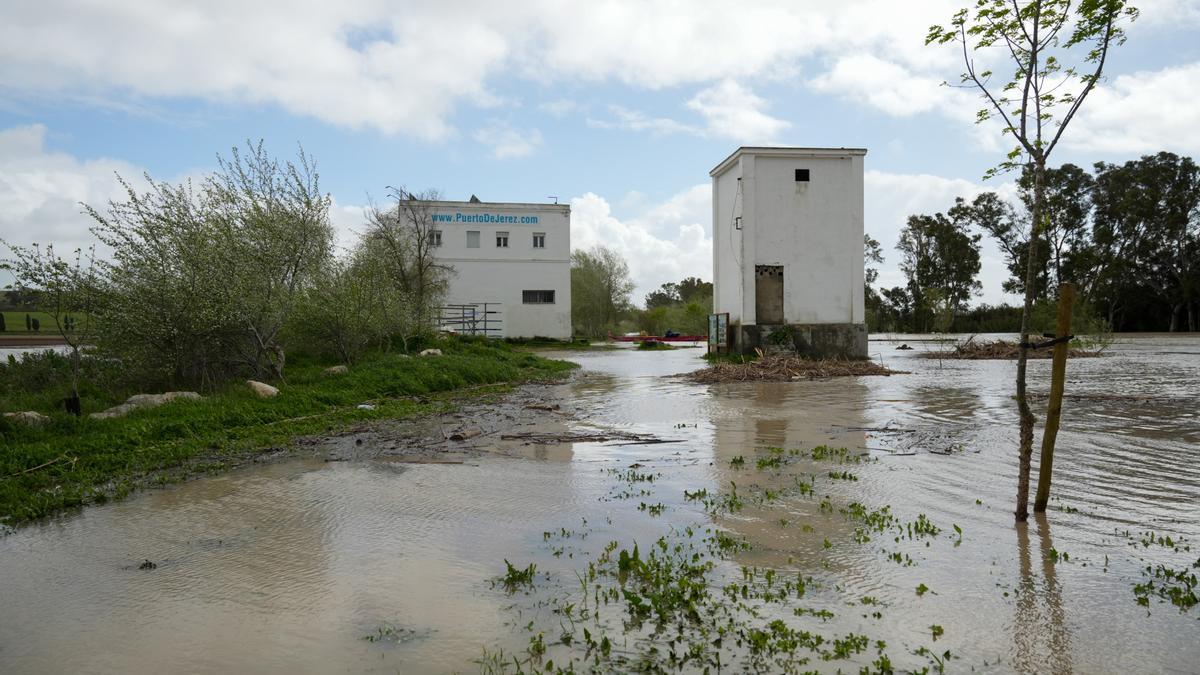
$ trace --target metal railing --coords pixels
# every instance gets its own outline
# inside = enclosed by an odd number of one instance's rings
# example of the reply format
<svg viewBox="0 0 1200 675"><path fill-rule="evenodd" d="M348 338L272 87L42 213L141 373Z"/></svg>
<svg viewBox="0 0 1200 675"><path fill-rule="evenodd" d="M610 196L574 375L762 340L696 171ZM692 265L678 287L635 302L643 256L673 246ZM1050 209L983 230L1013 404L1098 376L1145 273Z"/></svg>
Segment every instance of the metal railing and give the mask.
<svg viewBox="0 0 1200 675"><path fill-rule="evenodd" d="M500 337L502 330L501 303L465 303L463 304L450 304L440 307L438 322L439 330L452 332L462 335L480 335L488 337Z"/></svg>

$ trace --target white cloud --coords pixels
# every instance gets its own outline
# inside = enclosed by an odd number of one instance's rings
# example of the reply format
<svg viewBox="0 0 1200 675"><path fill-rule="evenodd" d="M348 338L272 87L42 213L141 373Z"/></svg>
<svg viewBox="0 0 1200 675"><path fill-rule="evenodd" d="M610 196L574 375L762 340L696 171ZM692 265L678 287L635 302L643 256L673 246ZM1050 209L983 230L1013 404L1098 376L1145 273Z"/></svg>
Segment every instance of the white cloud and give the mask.
<svg viewBox="0 0 1200 675"><path fill-rule="evenodd" d="M102 209L110 199L120 199L124 193L114 174L119 173L136 186L141 186L142 170L125 162L111 159L80 160L70 155L48 151L45 146L47 130L42 124L0 130L0 238L14 244L53 243L62 252L91 245L94 241L90 234L91 219L82 213L81 201Z"/></svg>
<svg viewBox="0 0 1200 675"><path fill-rule="evenodd" d="M610 105L609 110L613 116L613 120L588 119L588 125L596 128L629 130L634 131L645 131L655 134L687 133L699 135L703 132L700 128L685 124L669 118L659 117L650 117L639 111L632 110L616 105Z"/></svg>
<svg viewBox="0 0 1200 675"><path fill-rule="evenodd" d="M609 201L591 192L572 199L572 248L587 249L599 244L613 249L621 254L629 264L636 288L631 301L640 306L648 293L666 282L673 282L691 276L712 280L712 251L710 205L710 185L702 184L681 192L663 203L646 209L635 217L623 220L613 216Z"/></svg>
<svg viewBox="0 0 1200 675"><path fill-rule="evenodd" d="M1182 153L1200 153L1200 106L1196 105L1196 93L1200 88L1200 63L1193 63L1152 72L1140 72L1117 77L1109 83L1098 87L1083 104L1079 118L1064 134L1064 142L1069 148L1122 154L1143 153L1171 150Z"/></svg>
<svg viewBox="0 0 1200 675"><path fill-rule="evenodd" d="M454 3L413 1L399 7L381 0L354 0L308 7L300 13L286 0L212 0L199 7L176 3L96 3L85 0L46 0L36 3L5 3L0 10L0 87L29 95L133 101L192 98L220 103L268 105L349 128L368 128L436 140L454 134L450 119L458 106L494 107L500 99L488 86L500 74L520 74L546 82L614 80L637 87L657 88L717 83L710 95L697 101L725 130L741 109L721 108L719 96L747 78L795 76L800 58L870 51L907 65L923 65L935 58L920 39L931 20L949 18L952 0L928 0L918 8L877 0L848 0L838 3L768 0L731 10L727 3L699 0L683 7L676 1L562 3L549 0L516 4L466 0ZM778 121L750 114L753 132L779 130Z"/></svg>
<svg viewBox="0 0 1200 675"><path fill-rule="evenodd" d="M538 105L538 109L555 117L563 117L571 113L582 110L584 106L572 99L562 98L544 102Z"/></svg>
<svg viewBox="0 0 1200 675"><path fill-rule="evenodd" d="M526 157L542 144L543 140L540 132L537 128L521 131L504 122L494 121L487 126L476 131L473 136L476 141L490 148L491 156L496 159L505 159Z"/></svg>
<svg viewBox="0 0 1200 675"><path fill-rule="evenodd" d="M945 78L918 75L903 66L870 54L856 54L837 59L832 68L811 80L810 85L817 91L841 95L873 106L893 116L904 117L935 110L946 103L947 89L941 86Z"/></svg>
<svg viewBox="0 0 1200 675"><path fill-rule="evenodd" d="M608 106L613 118L609 120L589 118L588 124L596 128L629 130L660 135L683 133L706 138L714 137L731 139L741 144L776 145L778 135L791 126L789 122L772 117L764 112L769 103L749 89L732 80L725 80L696 93L685 105L702 118L703 124L691 124L664 117L652 117L642 112L615 105Z"/></svg>
<svg viewBox="0 0 1200 675"><path fill-rule="evenodd" d="M774 142L779 133L790 127L790 123L770 116L763 111L769 106L766 101L735 81L724 80L714 86L701 91L688 102L687 106L701 115L706 121L707 134L733 139L743 144L769 144Z"/></svg>

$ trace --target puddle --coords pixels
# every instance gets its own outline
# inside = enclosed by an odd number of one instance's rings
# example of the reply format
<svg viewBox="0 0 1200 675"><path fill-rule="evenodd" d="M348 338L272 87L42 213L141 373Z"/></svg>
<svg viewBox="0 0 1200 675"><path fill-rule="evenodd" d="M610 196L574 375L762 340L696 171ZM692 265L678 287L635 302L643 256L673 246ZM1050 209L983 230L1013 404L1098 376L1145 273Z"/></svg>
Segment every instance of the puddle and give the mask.
<svg viewBox="0 0 1200 675"><path fill-rule="evenodd" d="M912 375L808 382L698 385L662 377L698 367L699 350L570 353L586 370L573 382L548 389L545 403L560 403L575 416L552 414L563 432L617 431L679 442L530 443L528 434L491 434L471 441L487 451L458 464L396 462L396 457L288 460L170 487L21 529L0 540L0 672L477 671L484 650L525 653L529 622L555 632L560 622L542 592L510 594L488 582L513 566L536 565L540 587L568 592L579 571L609 542L649 544L689 525L720 527L753 546L718 565L717 573L740 578L740 564L814 576L820 583L804 606L829 610L830 618L778 614L796 627L886 641L896 668L919 668L930 661L912 653L922 646L955 654L947 669L993 672L1193 672L1200 659L1200 606L1184 613L1151 597L1148 616L1131 591L1147 564L1189 565L1200 553L1200 338L1142 337L1121 340L1107 358L1072 361L1057 458L1054 497L1048 517L1014 528L1011 515L1016 469L1012 362L941 362L914 357L926 345L912 335L896 341L871 341L871 352ZM879 531L861 543L861 522L845 514L853 503L889 511L902 524L924 515L941 533L899 542ZM684 490L727 498L734 485L745 506L714 515ZM1190 542L1190 553L1137 543L1147 529ZM807 668L854 670L875 658L873 648L846 661L814 662ZM856 462L813 461L811 449L820 445L849 449ZM1048 390L1049 362L1030 362L1032 391ZM804 450L774 462L766 446ZM654 481L621 480L634 464ZM499 423L465 419L491 432ZM931 625L945 628L934 643ZM918 350L894 351L904 341Z"/></svg>

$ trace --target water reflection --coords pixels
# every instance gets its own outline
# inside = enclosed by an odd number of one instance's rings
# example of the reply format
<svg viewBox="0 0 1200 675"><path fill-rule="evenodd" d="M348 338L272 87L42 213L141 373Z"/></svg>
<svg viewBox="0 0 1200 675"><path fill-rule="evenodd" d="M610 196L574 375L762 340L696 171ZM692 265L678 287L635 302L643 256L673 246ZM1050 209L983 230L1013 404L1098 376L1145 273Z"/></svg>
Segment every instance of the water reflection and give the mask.
<svg viewBox="0 0 1200 675"><path fill-rule="evenodd" d="M1051 673L1062 675L1072 672L1071 632L1067 625L1060 584L1056 574L1058 552L1054 548L1051 538L1049 521L1044 513L1036 513L1035 518L1038 531L1038 556L1041 561L1041 577L1034 573L1029 533L1030 522L1018 523L1015 527L1018 549L1019 573L1016 591L1015 613L1012 626L1013 652L1013 665L1019 671L1025 673Z"/></svg>

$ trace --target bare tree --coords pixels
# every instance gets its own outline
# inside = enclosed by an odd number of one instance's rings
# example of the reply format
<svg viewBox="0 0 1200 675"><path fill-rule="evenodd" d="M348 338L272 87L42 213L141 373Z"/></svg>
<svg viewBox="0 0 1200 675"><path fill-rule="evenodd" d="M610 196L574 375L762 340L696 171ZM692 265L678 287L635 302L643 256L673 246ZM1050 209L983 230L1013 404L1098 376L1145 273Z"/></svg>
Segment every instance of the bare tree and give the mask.
<svg viewBox="0 0 1200 675"><path fill-rule="evenodd" d="M988 176L1031 164L1034 174L1024 301L1015 393L1020 413L1019 474L1015 518L1021 522L1028 518L1028 491L1034 419L1025 393L1030 318L1035 297L1039 233L1046 228L1045 199L1046 162L1090 93L1101 79L1111 47L1124 43L1122 22L1136 19L1138 11L1123 0L978 0L972 9L965 8L956 13L948 26L932 26L925 44L960 42L965 69L960 85L978 90L985 104L976 116L979 123L998 118L1003 125L1003 134L1016 143L1003 162L988 172ZM1013 74L993 81L994 71L976 66L975 55L998 49Z"/></svg>
<svg viewBox="0 0 1200 675"><path fill-rule="evenodd" d="M435 190L414 193L402 188L389 188L390 204L386 207L372 206L368 213L368 231L364 237L364 247L381 257L395 292L403 301L394 319L397 329L395 333L403 342L406 350L410 338L432 332L438 310L447 290L452 268L439 261L435 254L438 242L435 236L433 213L440 196Z"/></svg>

